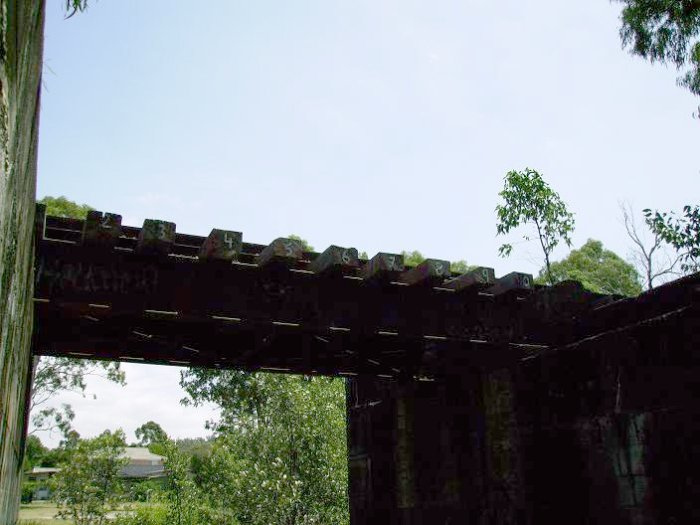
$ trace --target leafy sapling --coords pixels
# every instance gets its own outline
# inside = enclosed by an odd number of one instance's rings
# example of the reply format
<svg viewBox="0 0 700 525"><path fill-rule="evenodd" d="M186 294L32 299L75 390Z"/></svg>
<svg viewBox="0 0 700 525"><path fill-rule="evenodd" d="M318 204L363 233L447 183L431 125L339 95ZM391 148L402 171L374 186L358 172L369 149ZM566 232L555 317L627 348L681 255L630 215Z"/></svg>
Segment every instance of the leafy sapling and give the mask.
<svg viewBox="0 0 700 525"><path fill-rule="evenodd" d="M558 194L545 182L540 173L533 169L527 168L522 171L511 170L506 174L504 188L499 194L504 202L496 206L497 218L497 235L504 235L521 226L531 225L535 227L538 239L544 255L546 279L549 284L554 284L551 268L550 257L556 246L562 241L571 246L570 234L574 231L574 217ZM499 248L499 256L508 257L512 251L512 244L506 243ZM524 235L525 240L530 240L530 236Z"/></svg>

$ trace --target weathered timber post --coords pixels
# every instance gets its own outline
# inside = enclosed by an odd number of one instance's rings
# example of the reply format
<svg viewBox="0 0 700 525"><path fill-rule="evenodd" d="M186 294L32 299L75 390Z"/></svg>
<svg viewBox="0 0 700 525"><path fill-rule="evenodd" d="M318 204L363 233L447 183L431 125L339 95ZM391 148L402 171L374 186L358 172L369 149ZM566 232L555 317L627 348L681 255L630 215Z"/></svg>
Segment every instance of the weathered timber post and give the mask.
<svg viewBox="0 0 700 525"><path fill-rule="evenodd" d="M2 0L0 7L0 524L16 524L25 436L31 366L33 234L40 85L43 47L44 0Z"/></svg>

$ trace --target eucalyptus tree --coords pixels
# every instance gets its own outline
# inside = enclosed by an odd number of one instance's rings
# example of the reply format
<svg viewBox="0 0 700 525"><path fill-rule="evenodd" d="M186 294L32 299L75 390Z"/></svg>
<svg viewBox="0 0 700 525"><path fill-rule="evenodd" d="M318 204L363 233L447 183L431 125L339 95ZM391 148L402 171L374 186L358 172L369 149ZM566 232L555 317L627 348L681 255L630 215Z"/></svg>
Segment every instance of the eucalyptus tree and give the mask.
<svg viewBox="0 0 700 525"><path fill-rule="evenodd" d="M567 246L571 246L571 235L575 224L574 217L558 194L545 182L540 173L530 168L526 168L522 171L510 170L504 180L504 189L498 194L504 201L496 206L497 220L497 235L505 235L519 227L534 226L536 238L539 242L544 256L544 275L549 285L555 282L551 270L551 255L556 246L563 241ZM507 243L500 246L498 254L504 257L512 253L512 244ZM532 234L528 232L524 235L524 240L530 240Z"/></svg>

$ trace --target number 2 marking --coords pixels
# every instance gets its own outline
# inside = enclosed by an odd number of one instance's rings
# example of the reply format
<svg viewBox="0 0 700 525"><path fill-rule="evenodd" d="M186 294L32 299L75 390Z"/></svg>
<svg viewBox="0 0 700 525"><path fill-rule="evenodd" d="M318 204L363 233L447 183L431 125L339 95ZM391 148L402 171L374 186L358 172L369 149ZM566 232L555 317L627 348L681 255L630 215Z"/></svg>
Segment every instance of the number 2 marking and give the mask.
<svg viewBox="0 0 700 525"><path fill-rule="evenodd" d="M437 275L443 275L444 271L444 264L439 262L435 264L435 271Z"/></svg>

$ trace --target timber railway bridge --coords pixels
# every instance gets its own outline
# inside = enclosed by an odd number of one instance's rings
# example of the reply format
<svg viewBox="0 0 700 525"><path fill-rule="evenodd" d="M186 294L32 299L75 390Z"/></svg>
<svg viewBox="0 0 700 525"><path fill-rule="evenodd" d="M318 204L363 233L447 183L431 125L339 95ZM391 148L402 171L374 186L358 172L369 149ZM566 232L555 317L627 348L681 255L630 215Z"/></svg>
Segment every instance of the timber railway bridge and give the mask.
<svg viewBox="0 0 700 525"><path fill-rule="evenodd" d="M405 267L401 255L382 253L361 261L356 249L332 246L320 254L305 252L297 240L280 238L267 245L244 243L240 232L214 229L207 238L177 233L174 223L147 219L141 228L123 226L119 215L92 211L84 221L50 217L37 207L33 353L37 354L190 366L346 376L351 523L639 523L692 522L700 513L690 502L700 500L700 456L692 438L700 425L697 397L700 392L698 365L700 275L691 276L630 299L592 294L573 281L546 288L534 284L531 275L515 272L496 279L493 269L479 267L459 276L449 271L449 262L430 258L416 267Z"/></svg>

